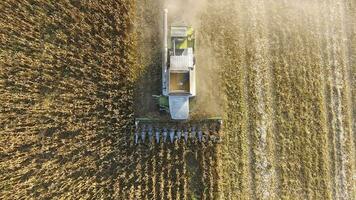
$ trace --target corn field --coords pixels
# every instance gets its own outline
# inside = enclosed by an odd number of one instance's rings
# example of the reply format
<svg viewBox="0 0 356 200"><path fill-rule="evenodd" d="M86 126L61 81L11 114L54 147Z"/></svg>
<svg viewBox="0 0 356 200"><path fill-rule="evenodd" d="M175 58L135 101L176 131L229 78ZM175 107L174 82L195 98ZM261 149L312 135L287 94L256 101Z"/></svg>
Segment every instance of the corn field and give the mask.
<svg viewBox="0 0 356 200"><path fill-rule="evenodd" d="M232 199L356 199L356 99L356 2L352 0L301 1L271 0L188 0L174 1L152 0L86 0L82 1L72 0L46 1L42 0L1 0L0 5L0 199ZM190 8L195 13L189 13L198 31L198 68L218 66L203 76L213 80L204 82L204 88L219 86L219 98L224 125L221 135L222 144L177 142L173 144L133 145L134 118L157 110L150 95L161 93L161 45L162 10L171 2L178 2L181 10Z"/></svg>

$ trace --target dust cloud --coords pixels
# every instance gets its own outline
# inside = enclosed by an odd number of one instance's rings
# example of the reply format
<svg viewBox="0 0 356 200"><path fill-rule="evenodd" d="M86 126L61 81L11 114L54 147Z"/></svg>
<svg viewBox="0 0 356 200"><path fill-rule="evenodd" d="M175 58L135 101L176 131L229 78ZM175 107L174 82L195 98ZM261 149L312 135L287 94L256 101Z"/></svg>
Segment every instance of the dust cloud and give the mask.
<svg viewBox="0 0 356 200"><path fill-rule="evenodd" d="M169 13L169 18L171 25L189 25L195 27L193 28L198 28L200 25L201 19L200 21L200 16L202 12L206 10L207 0L183 0L179 1L175 0L166 0L164 3L164 7L168 9Z"/></svg>

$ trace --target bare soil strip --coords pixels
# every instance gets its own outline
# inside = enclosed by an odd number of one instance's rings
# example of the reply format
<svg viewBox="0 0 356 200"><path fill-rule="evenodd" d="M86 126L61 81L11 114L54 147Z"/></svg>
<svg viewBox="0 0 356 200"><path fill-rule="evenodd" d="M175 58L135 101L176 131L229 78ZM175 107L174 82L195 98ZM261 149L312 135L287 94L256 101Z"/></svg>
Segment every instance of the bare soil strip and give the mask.
<svg viewBox="0 0 356 200"><path fill-rule="evenodd" d="M333 6L329 6L330 11L335 14L331 16L331 23L333 24L330 28L329 32L331 36L329 50L329 77L331 77L329 84L331 100L330 111L331 116L330 120L333 135L335 154L335 173L334 171L335 179L335 198L344 199L348 199L352 193L352 177L352 165L350 165L350 154L352 151L352 145L350 142L352 139L350 115L348 115L347 98L347 87L349 87L345 79L348 79L344 75L344 70L346 70L345 49L343 43L345 38L343 37L345 30L340 22L342 15L343 8L341 7L343 3L334 4L331 2L329 3ZM341 33L336 31L341 30ZM341 56L334 56L339 55Z"/></svg>
<svg viewBox="0 0 356 200"><path fill-rule="evenodd" d="M356 3L353 1L349 0L345 2L345 7L347 8L345 12L345 17L349 19L348 20L346 26L347 28L348 26L349 56L349 77L351 100L350 102L352 111L351 117L353 137L353 150L352 154L353 162L353 181L355 181L356 179L356 123L356 28L354 20L356 17ZM352 193L355 197L356 193L356 185L354 183L353 189L353 193Z"/></svg>
<svg viewBox="0 0 356 200"><path fill-rule="evenodd" d="M266 10L263 2L253 1L247 4L250 9L249 13L250 17L250 25L247 29L248 32L254 33L254 37L248 39L249 43L247 47L249 55L253 55L248 61L248 78L249 96L250 104L249 109L251 138L252 140L250 144L253 150L253 161L252 165L254 174L253 179L255 190L254 192L257 199L268 199L275 198L275 188L276 180L273 161L274 161L273 153L270 146L274 146L273 141L273 134L272 129L274 122L271 113L270 87L270 80L269 71L271 67L268 60L269 58L267 24Z"/></svg>

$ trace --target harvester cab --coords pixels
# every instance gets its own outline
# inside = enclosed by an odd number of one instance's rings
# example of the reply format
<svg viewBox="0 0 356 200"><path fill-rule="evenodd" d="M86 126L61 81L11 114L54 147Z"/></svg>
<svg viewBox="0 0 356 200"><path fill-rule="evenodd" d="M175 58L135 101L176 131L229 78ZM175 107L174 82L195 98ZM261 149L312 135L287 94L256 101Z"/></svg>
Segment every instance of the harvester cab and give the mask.
<svg viewBox="0 0 356 200"><path fill-rule="evenodd" d="M148 141L156 141L156 143L165 142L168 140L173 143L177 140L184 139L186 143L189 138L197 139L201 143L205 138L209 138L212 132L218 133L222 124L222 119L218 117L198 120L190 120L189 115L190 99L195 98L196 94L196 60L195 56L196 44L195 32L192 26L172 26L168 27L168 10L164 9L163 25L162 70L162 95L153 95L159 106L159 110L170 114L170 119L165 120L149 118L136 118L135 125L136 123L135 143L139 143L139 137L141 137L141 142L145 142L148 136ZM202 127L212 127L210 126L218 127L218 131L203 130ZM151 139L153 136L153 130L155 130L155 140ZM219 137L218 135L214 134L214 138Z"/></svg>

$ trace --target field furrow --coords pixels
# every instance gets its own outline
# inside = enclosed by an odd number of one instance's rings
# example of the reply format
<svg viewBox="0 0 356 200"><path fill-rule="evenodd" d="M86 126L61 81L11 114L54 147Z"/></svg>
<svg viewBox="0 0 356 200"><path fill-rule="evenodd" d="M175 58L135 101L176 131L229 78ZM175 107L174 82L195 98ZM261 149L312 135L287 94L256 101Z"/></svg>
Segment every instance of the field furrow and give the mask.
<svg viewBox="0 0 356 200"><path fill-rule="evenodd" d="M353 1L349 0L345 2L345 10L344 14L347 21L346 26L348 34L348 40L349 66L348 75L350 86L350 90L351 97L350 95L351 112L352 110L351 117L352 127L351 127L353 134L353 161L354 161L353 168L354 174L353 172L354 182L356 179L356 158L355 160L356 154L356 26L354 20L356 17L356 3ZM353 189L353 194L356 195L356 186L354 186Z"/></svg>
<svg viewBox="0 0 356 200"><path fill-rule="evenodd" d="M253 160L252 164L253 174L253 181L255 189L254 194L258 199L270 199L275 197L276 177L274 161L274 135L273 130L274 122L272 116L272 105L270 96L271 88L271 80L270 74L271 66L269 62L269 42L267 26L267 19L268 19L264 2L254 1L248 3L250 19L250 24L247 28L247 32L254 33L254 37L248 38L247 50L249 57L247 58L248 74L248 98L250 103L249 110L249 114L251 141L250 146L252 150Z"/></svg>
<svg viewBox="0 0 356 200"><path fill-rule="evenodd" d="M343 16L344 9L343 4L339 2L336 6L333 2L329 2L332 6L328 6L329 10L335 15L330 16L331 25L327 26L328 30L327 31L331 36L327 43L328 50L327 63L327 72L326 77L330 77L327 82L327 87L329 90L330 103L329 110L330 136L334 148L332 157L335 161L333 165L334 169L333 176L334 174L334 197L340 199L349 199L353 189L350 183L352 182L352 164L350 165L353 145L352 142L353 135L351 125L351 114L348 110L350 105L347 100L349 99L349 86L347 81L348 77L344 75L348 67L348 61L346 60L347 48L344 43L345 39L345 31L344 24L339 21Z"/></svg>

